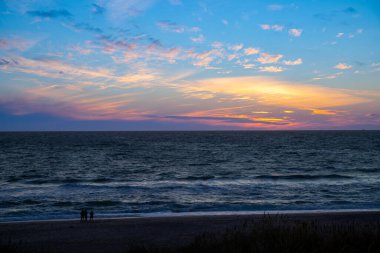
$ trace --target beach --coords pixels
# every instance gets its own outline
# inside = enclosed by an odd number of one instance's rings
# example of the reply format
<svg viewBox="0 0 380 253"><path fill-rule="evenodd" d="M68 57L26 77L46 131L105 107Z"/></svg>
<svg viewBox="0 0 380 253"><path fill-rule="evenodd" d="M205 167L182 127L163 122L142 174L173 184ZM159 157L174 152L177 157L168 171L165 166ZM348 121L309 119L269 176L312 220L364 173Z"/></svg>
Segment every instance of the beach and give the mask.
<svg viewBox="0 0 380 253"><path fill-rule="evenodd" d="M228 229L238 228L248 223L260 223L264 218L264 214L246 215L236 215L215 215L164 217L156 217L105 219L97 220L93 222L82 222L78 220L8 222L0 224L0 236L2 245L11 243L12 247L21 250L28 251L33 250L45 252L89 252L93 253L110 252L127 252L129 248L140 245L168 248L185 246L191 243L196 237L206 233L219 235ZM313 222L320 225L327 224L335 224L340 225L351 224L360 225L380 223L380 211L368 211L358 212L349 212L293 213L279 215L291 222ZM276 217L276 214L271 214L270 217Z"/></svg>

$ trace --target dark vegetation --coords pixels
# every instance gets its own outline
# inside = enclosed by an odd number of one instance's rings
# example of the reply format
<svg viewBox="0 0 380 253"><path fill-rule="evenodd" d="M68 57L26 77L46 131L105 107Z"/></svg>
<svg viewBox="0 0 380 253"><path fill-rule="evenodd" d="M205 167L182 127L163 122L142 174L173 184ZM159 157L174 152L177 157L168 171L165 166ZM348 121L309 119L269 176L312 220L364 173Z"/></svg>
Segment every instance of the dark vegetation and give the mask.
<svg viewBox="0 0 380 253"><path fill-rule="evenodd" d="M143 245L130 245L126 251L129 253L207 253L271 253L275 252L288 253L314 253L318 252L329 253L380 253L380 222L366 223L361 222L357 223L353 222L311 221L304 222L292 220L283 215L278 215L272 216L266 215L260 220L248 221L237 227L229 228L223 232L211 234L209 233L196 237L189 245L176 248L165 247L158 247ZM43 249L35 250L30 250L23 242L16 243L0 241L0 253L36 253L49 252Z"/></svg>
<svg viewBox="0 0 380 253"><path fill-rule="evenodd" d="M173 253L234 253L271 253L275 252L292 253L302 253L306 252L311 253L321 252L326 253L366 253L380 253L380 223L362 224L364 223L355 223L309 222L291 221L285 216L272 216L266 215L262 221L251 222L247 222L240 227L228 229L222 234L205 234L196 238L190 245L175 249L140 246L131 247L128 253L162 253L166 252Z"/></svg>

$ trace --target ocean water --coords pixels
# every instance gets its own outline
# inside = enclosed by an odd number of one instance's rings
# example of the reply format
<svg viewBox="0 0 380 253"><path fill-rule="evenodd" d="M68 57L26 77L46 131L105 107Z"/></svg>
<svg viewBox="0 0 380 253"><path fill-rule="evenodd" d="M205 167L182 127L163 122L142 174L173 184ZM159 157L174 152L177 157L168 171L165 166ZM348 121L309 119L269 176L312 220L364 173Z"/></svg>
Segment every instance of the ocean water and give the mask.
<svg viewBox="0 0 380 253"><path fill-rule="evenodd" d="M140 216L149 215L174 215L184 213L242 212L259 211L367 209L380 209L380 131L278 131L272 132L250 131L244 132L233 131L229 132L68 132L38 133L0 133L0 221L78 218L80 207L94 208L96 217Z"/></svg>

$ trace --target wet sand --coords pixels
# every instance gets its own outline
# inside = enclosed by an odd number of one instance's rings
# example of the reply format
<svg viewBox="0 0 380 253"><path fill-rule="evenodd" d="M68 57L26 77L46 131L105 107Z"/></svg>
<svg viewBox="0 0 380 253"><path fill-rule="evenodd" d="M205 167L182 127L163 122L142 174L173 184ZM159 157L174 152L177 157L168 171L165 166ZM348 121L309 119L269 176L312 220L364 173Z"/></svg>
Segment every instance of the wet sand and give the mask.
<svg viewBox="0 0 380 253"><path fill-rule="evenodd" d="M166 217L144 218L129 218L96 220L93 222L67 221L40 221L0 223L0 238L2 245L9 242L23 250L29 249L47 252L79 252L84 253L89 252L93 253L108 252L126 252L131 245L146 245L162 247L175 247L188 244L197 236L206 232L215 233L221 233L227 228L239 226L246 222L259 221L263 219L263 215L255 215L224 215L202 216ZM349 223L367 223L380 222L380 211L372 212L343 212L321 213L308 213L286 214L287 218L292 221L314 221L321 224L328 223L344 224Z"/></svg>

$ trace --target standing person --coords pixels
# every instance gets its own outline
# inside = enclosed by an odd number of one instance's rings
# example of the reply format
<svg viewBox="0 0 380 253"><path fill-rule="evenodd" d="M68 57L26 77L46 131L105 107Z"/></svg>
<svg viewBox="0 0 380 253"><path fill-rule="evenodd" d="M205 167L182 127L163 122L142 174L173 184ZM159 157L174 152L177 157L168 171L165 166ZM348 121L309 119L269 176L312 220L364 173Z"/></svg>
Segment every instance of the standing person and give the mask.
<svg viewBox="0 0 380 253"><path fill-rule="evenodd" d="M83 221L84 219L84 210L85 209L81 208L80 217L81 215L80 221Z"/></svg>
<svg viewBox="0 0 380 253"><path fill-rule="evenodd" d="M90 214L90 221L93 221L94 217L94 213L93 209L91 209Z"/></svg>
<svg viewBox="0 0 380 253"><path fill-rule="evenodd" d="M88 213L86 207L84 210L84 216L86 222L87 220L87 215Z"/></svg>

